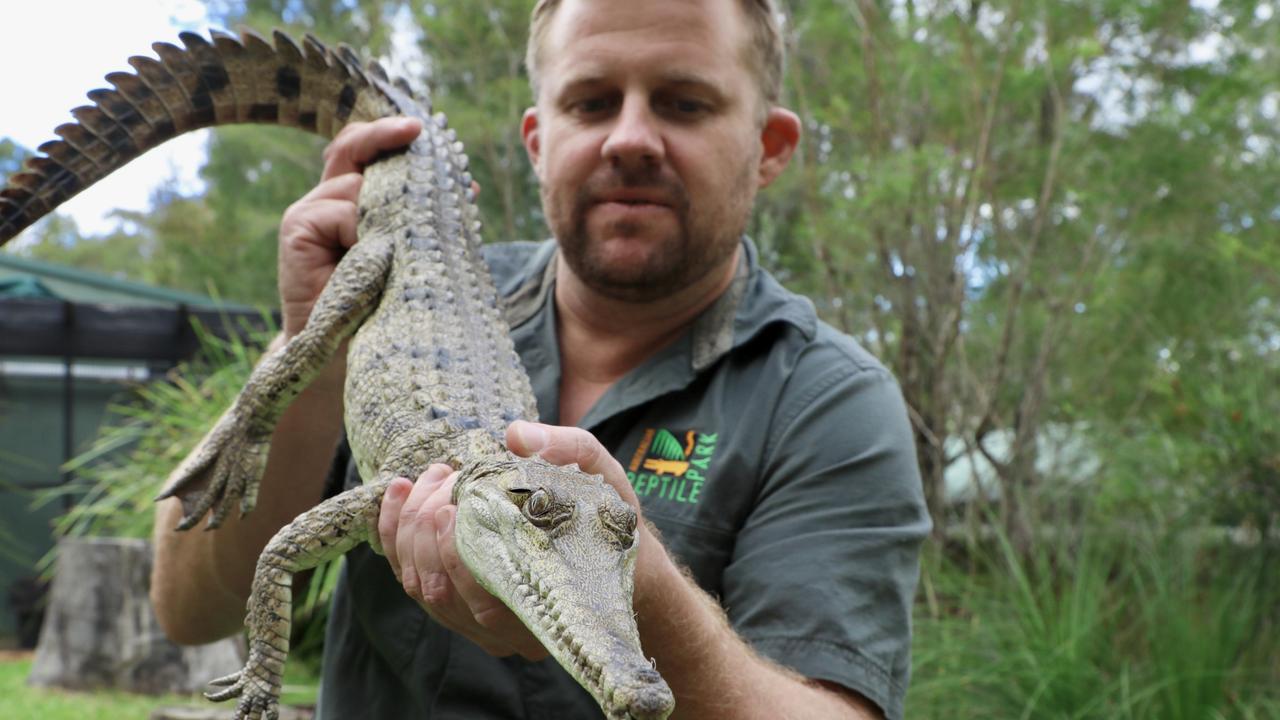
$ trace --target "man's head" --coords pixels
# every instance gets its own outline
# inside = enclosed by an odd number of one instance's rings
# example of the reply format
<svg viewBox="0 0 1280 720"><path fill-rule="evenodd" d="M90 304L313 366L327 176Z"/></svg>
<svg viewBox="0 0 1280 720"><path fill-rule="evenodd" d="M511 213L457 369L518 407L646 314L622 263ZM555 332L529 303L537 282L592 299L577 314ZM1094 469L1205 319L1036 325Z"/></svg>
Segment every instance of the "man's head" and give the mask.
<svg viewBox="0 0 1280 720"><path fill-rule="evenodd" d="M727 276L758 189L770 183L786 165L800 135L798 118L776 105L782 55L770 3L759 0L543 0L535 10L529 53L537 105L525 113L521 133L540 180L544 211L571 271L592 289L615 300L644 301L667 297L708 278Z"/></svg>
<svg viewBox="0 0 1280 720"><path fill-rule="evenodd" d="M757 79L762 111L780 102L785 56L784 43L778 22L778 13L774 0L738 0L750 28L750 39L743 49L746 61ZM536 100L540 90L540 73L549 27L561 0L538 0L532 13L525 60L531 88Z"/></svg>

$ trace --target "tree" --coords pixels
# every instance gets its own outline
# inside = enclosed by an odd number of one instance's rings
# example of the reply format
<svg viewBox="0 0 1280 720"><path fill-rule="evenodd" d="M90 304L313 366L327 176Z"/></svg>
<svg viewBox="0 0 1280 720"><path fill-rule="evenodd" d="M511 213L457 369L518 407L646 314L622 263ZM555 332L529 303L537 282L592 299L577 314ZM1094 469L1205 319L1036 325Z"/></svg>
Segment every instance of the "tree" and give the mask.
<svg viewBox="0 0 1280 720"><path fill-rule="evenodd" d="M488 240L540 240L547 236L534 176L519 133L519 120L524 109L533 103L523 63L531 2L512 0L488 0L484 2L415 3L413 19L421 29L420 48L430 60L429 81L437 108L445 112L467 148L473 175L484 189L479 198L482 217L486 220L485 235Z"/></svg>
<svg viewBox="0 0 1280 720"><path fill-rule="evenodd" d="M1275 176L1275 123L1264 123L1267 79L1275 75L1274 30L1256 18L1253 2L1208 9L1167 6L1000 2L889 5L863 1L796 3L789 27L794 54L790 96L805 118L808 141L787 190L770 198L756 232L769 250L837 325L864 338L898 373L911 409L929 501L940 530L944 527L943 474L961 453L982 454L997 470L1006 521L1024 541L1030 520L1022 516L1018 501L1044 489L1037 462L1046 424L1086 424L1101 429L1159 372L1156 343L1208 333L1217 339L1237 337L1256 314L1246 303L1205 326L1192 319L1203 289L1230 288L1242 298L1274 292L1276 232L1255 219L1273 215ZM1153 305L1152 268L1175 275L1180 263L1196 261L1230 234L1238 255L1264 261L1256 271L1241 274L1225 264L1209 264ZM1205 63L1190 60L1193 47L1223 37L1223 55ZM1148 333L1153 316L1173 321L1155 338ZM1012 439L1003 453L990 442L997 431Z"/></svg>

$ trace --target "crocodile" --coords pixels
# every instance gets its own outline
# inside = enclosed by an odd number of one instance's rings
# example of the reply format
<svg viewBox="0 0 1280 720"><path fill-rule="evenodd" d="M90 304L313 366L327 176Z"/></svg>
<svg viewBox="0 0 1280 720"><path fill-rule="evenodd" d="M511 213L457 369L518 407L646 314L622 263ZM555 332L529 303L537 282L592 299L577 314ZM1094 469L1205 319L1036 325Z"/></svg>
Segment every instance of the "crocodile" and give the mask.
<svg viewBox="0 0 1280 720"><path fill-rule="evenodd" d="M130 57L132 71L106 75L113 88L88 92L91 105L82 106L0 191L0 246L75 194L166 139L200 128L237 123L278 124L332 137L348 123L398 115L419 118L425 129L404 151L385 154L367 167L358 202L358 242L343 256L302 331L258 363L238 397L169 477L160 498L178 497L184 512L178 530L192 529L207 515L207 528L217 528L232 510L252 511L276 420L349 337L344 419L347 437L363 483L304 512L274 535L258 559L246 616L250 653L241 672L212 681L211 700L238 699L236 720L275 718L288 647L292 576L366 542L380 552L376 522L387 485L396 477L416 478L432 463L445 462L460 471L453 490L458 554L480 584L507 605L570 674L594 697L609 720L661 720L674 709L674 696L640 646L632 605L638 515L600 476L512 454L502 443L506 426L518 419L537 420L536 400L501 315L494 286L480 252L480 221L463 146L427 97L346 46L329 47L309 34L301 44L277 29L270 40L248 29L235 34L214 30L207 39L198 33L180 33L181 44L155 43L156 57Z"/></svg>

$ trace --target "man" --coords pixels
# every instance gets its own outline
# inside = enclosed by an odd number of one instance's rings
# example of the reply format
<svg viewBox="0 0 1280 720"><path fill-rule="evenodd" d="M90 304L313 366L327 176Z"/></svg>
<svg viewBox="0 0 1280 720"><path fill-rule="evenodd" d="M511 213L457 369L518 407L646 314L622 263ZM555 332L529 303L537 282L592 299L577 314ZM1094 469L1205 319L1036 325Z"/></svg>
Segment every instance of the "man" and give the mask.
<svg viewBox="0 0 1280 720"><path fill-rule="evenodd" d="M677 696L676 718L900 718L909 665L909 618L920 543L929 528L899 389L885 370L850 339L818 322L810 304L784 290L758 267L753 246L741 237L756 193L783 171L800 137L799 119L777 105L782 56L772 5L766 0L541 0L534 11L528 64L537 102L520 124L555 243L497 246L488 256L546 425L515 422L506 436L511 450L602 473L653 527L642 522L634 604L643 645ZM320 709L322 718L593 718L600 712L506 609L475 584L453 549L450 468L435 465L414 482L399 480L387 492L378 529L387 560L366 549L351 552L334 604L326 646ZM179 510L167 505L158 512L154 596L162 624L178 641L203 642L238 630L256 554L276 528L321 498L331 448L340 439L342 357L288 411L278 427L255 513L215 533L171 534ZM324 180L285 214L281 229L281 288L285 337L299 331L342 249L355 243L355 199L363 163L412 139L420 129L414 121L391 119L345 129L327 150ZM340 449L338 467L353 475Z"/></svg>

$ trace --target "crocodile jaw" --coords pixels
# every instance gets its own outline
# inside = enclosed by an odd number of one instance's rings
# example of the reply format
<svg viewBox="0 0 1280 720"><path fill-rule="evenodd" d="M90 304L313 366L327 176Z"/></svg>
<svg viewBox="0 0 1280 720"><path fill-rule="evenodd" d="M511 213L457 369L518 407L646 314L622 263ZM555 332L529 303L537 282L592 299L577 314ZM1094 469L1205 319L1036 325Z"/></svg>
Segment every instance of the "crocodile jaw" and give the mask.
<svg viewBox="0 0 1280 720"><path fill-rule="evenodd" d="M507 605L576 681L591 693L610 720L664 720L675 706L672 692L642 652L632 608L633 578L638 539L634 513L603 480L572 468L558 468L536 460L516 460L499 471L463 471L454 489L458 510L455 537L460 557L483 587Z"/></svg>

